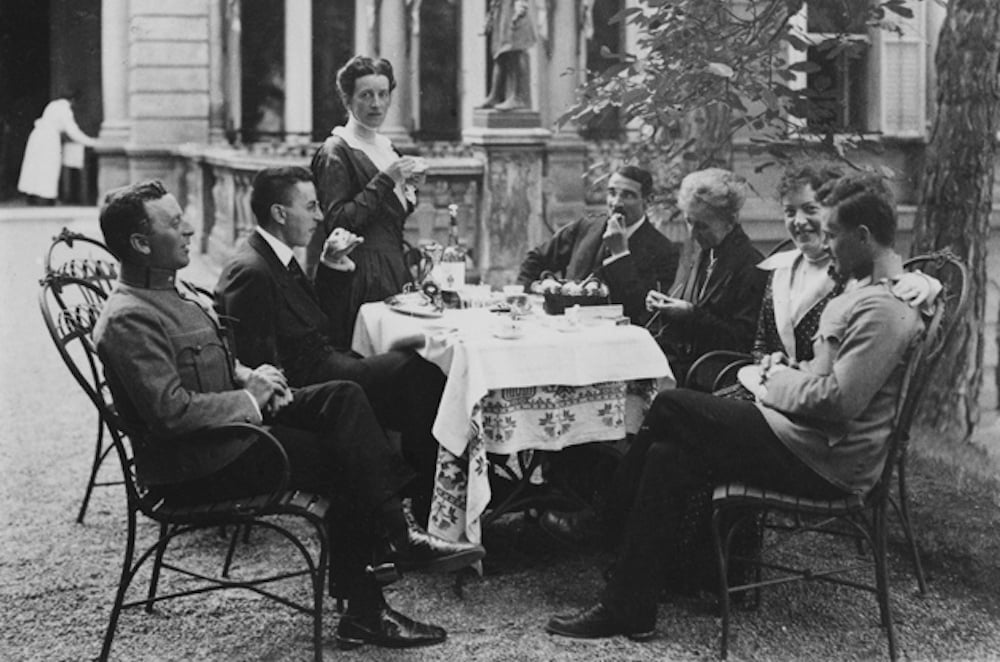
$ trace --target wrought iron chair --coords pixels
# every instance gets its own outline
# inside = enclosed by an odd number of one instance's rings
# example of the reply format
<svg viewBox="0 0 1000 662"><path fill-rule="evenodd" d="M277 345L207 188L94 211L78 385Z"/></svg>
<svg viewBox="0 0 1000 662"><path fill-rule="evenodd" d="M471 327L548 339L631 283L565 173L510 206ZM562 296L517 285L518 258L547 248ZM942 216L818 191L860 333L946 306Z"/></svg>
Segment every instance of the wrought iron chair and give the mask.
<svg viewBox="0 0 1000 662"><path fill-rule="evenodd" d="M81 296L89 298L88 305L95 304L99 294L105 296L110 293L118 276L118 262L102 242L64 228L53 240L44 259L45 279L56 277L73 277L91 283L96 291L80 291ZM76 519L77 523L83 523L94 488L121 485L121 479L100 479L100 468L113 449L104 419L98 411L96 440L87 483ZM55 295L55 291L49 287L43 287L39 302L44 315L47 309L52 316L61 305L63 300ZM70 314L70 311L63 310L61 314Z"/></svg>
<svg viewBox="0 0 1000 662"><path fill-rule="evenodd" d="M904 461L911 423L926 387L949 339L960 322L967 302L967 278L965 266L949 252L914 258L906 264L908 268L919 268L939 279L944 287L923 335L911 350L888 442L888 456L878 483L869 493L830 501L809 499L739 483L721 484L714 489L712 527L720 579L719 596L722 621L721 658L727 657L730 620L730 595L753 590L759 602L760 588L801 580L819 580L873 592L877 598L882 626L886 629L890 659L897 659L897 645L889 600L887 553L887 514L890 503L898 513L912 551L922 591L922 571L906 508L905 467ZM760 514L764 513L766 529L796 533L809 532L847 537L870 549L873 559L817 571L789 567L778 562L766 562L762 557L738 559L730 554L730 543L735 532ZM733 560L751 564L755 570L754 581L736 586L728 585L727 570ZM867 584L844 574L874 566L875 584ZM893 471L899 471L900 506L891 499ZM762 569L776 571L780 576L762 579ZM773 512L785 516L779 519L770 517Z"/></svg>
<svg viewBox="0 0 1000 662"><path fill-rule="evenodd" d="M279 443L264 429L243 423L213 427L176 443L213 444L236 435L249 436L271 447L277 460L274 482L269 491L258 496L187 506L175 506L150 494L135 473L134 440L141 438L118 418L102 373L102 368L91 337L105 297L99 286L87 280L54 274L43 280L42 310L46 325L64 362L106 422L112 447L116 452L124 480L127 499L127 538L120 578L99 660L108 659L120 614L124 608L143 606L150 613L155 603L179 597L232 588L246 589L312 616L314 660L322 661L322 609L329 554L329 542L324 517L330 505L326 498L288 488L289 472L287 456ZM242 579L230 579L228 575L235 548L235 535L229 546L222 572L217 577L164 558L168 545L174 538L195 531L229 525L266 528L288 541L301 555L305 568ZM298 602L270 590L270 583L305 576L311 582L312 604ZM313 554L300 536L274 519L283 516L299 517L309 523L319 548ZM145 598L125 602L127 590L141 567L152 558L151 581ZM159 524L158 539L137 555L137 522L140 514ZM181 590L158 596L159 576L166 569L198 582Z"/></svg>
<svg viewBox="0 0 1000 662"><path fill-rule="evenodd" d="M109 294L118 277L118 261L103 242L64 227L59 234L55 236L46 254L44 263L45 275L54 273L82 279L93 283L105 294Z"/></svg>
<svg viewBox="0 0 1000 662"><path fill-rule="evenodd" d="M753 362L753 357L749 353L727 350L715 350L700 356L691 366L688 371L685 387L706 392L713 392L736 382L736 374L740 367ZM781 242L768 253L768 257L793 248L794 242L790 237Z"/></svg>

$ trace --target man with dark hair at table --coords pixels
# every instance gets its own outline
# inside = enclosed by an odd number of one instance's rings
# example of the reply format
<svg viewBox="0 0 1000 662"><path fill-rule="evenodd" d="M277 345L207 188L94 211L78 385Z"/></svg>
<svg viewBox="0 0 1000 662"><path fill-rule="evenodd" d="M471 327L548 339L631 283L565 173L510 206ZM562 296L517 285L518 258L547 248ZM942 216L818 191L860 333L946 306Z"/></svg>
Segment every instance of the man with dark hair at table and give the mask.
<svg viewBox="0 0 1000 662"><path fill-rule="evenodd" d="M233 332L236 357L250 368L267 363L281 368L291 386L302 386L334 379L355 381L363 388L382 426L401 432L402 453L418 474L410 489L415 515L425 524L430 507L438 445L431 431L446 379L440 369L411 351L395 350L363 358L348 350L333 348L328 337L329 320L321 308L312 285L303 274L292 248L306 246L323 218L310 171L300 166L263 168L254 178L250 204L258 225L223 269L215 290L217 312L226 319ZM346 230L335 230L326 241L321 261L333 270L350 260L348 253L361 239Z"/></svg>
<svg viewBox="0 0 1000 662"><path fill-rule="evenodd" d="M96 344L117 409L133 433L136 474L154 497L181 505L258 494L275 465L274 452L239 435L210 447L181 443L185 435L213 425L240 422L267 425L288 454L291 486L331 498L328 526L335 545L330 578L336 578L338 592L350 602L337 627L337 642L348 647L368 642L396 648L438 643L446 637L443 628L414 621L388 607L378 583L364 568L374 561L393 561L399 569L455 570L483 558L483 547L437 539L407 519L398 492L414 475L384 435L360 386L349 381L329 382L292 390L278 369L265 363L252 370L233 360L222 331L209 305L176 280L176 272L188 264L193 228L184 219L176 199L154 180L118 189L107 195L99 218L106 243L121 262L120 280L105 304L95 329Z"/></svg>
<svg viewBox="0 0 1000 662"><path fill-rule="evenodd" d="M680 249L652 225L647 216L647 205L652 195L653 181L650 172L636 166L625 166L613 173L608 180L606 201L607 213L587 215L560 228L551 239L529 251L521 265L517 282L527 287L547 270L568 280L580 281L594 274L609 286L611 302L622 304L624 312L634 324L644 324L650 315L645 304L646 292L659 288L665 291L673 283L678 266Z"/></svg>
<svg viewBox="0 0 1000 662"><path fill-rule="evenodd" d="M624 536L618 557L599 602L576 615L552 617L547 626L549 632L567 637L592 638L623 635L642 640L655 635L657 599L689 497L710 480L720 483L737 481L815 499L833 499L869 492L878 479L888 454L887 442L905 369L908 351L921 328L918 311L892 294L892 278L902 273L902 259L892 248L897 218L883 186L869 176L848 176L824 186L817 198L827 209L822 228L836 270L853 281L825 307L814 342L814 359L797 365L781 352L766 357L757 368L757 379L740 380L756 389L757 402L723 398L682 388L659 393L615 478L605 535ZM547 529L571 538L584 524L576 514L547 513Z"/></svg>

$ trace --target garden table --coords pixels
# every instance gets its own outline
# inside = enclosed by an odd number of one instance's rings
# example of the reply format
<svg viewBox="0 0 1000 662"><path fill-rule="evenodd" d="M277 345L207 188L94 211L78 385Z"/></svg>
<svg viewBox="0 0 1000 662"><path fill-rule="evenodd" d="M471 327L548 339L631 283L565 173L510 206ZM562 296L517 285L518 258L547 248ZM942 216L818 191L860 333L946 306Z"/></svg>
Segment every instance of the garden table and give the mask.
<svg viewBox="0 0 1000 662"><path fill-rule="evenodd" d="M417 353L440 368L448 377L432 431L440 445L428 530L451 540L481 541L481 519L491 499L488 452L511 457L526 450L557 451L570 445L623 439L628 432L635 432L658 389L676 384L665 356L645 328L629 325L621 326L610 320L590 320L571 325L565 316L528 314L512 325L510 316L479 309L447 309L432 317L402 314L381 302L362 305L354 331L352 349L365 356L419 340Z"/></svg>

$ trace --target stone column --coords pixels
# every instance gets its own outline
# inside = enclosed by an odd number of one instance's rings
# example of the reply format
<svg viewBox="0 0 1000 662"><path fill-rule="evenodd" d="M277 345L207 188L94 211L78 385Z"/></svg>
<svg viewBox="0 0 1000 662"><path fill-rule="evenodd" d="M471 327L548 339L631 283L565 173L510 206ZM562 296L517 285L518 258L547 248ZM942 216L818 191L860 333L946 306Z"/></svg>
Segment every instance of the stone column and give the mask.
<svg viewBox="0 0 1000 662"><path fill-rule="evenodd" d="M411 75L407 48L406 9L404 0L382 0L377 18L379 22L378 36L379 40L378 55L388 60L392 64L397 85L392 97L392 103L380 132L392 140L397 148L412 147L413 141L410 135L411 121L410 95Z"/></svg>
<svg viewBox="0 0 1000 662"><path fill-rule="evenodd" d="M310 142L312 127L312 39L303 39L303 34L311 34L312 18L312 4L307 0L285 0L285 102L284 106L286 139L290 142Z"/></svg>
<svg viewBox="0 0 1000 662"><path fill-rule="evenodd" d="M129 113L128 95L129 23L128 0L103 0L101 11L101 35L103 119L99 135L100 144L95 150L99 160L98 197L108 190L128 183L129 177L124 147L131 139L131 123Z"/></svg>
<svg viewBox="0 0 1000 662"><path fill-rule="evenodd" d="M514 283L520 263L528 250L548 236L544 221L544 166L546 143L551 133L541 128L503 129L485 127L469 129L463 133L463 140L473 146L477 155L484 164L481 215L478 221L475 255L482 282L497 286Z"/></svg>
<svg viewBox="0 0 1000 662"><path fill-rule="evenodd" d="M488 90L486 84L487 77L488 57L484 28L486 19L485 2L474 1L463 3L460 14L460 59L461 67L459 72L460 108L460 124L463 131L473 128L474 108L486 98Z"/></svg>
<svg viewBox="0 0 1000 662"><path fill-rule="evenodd" d="M225 142L226 118L225 87L225 69L227 64L225 55L226 33L227 29L224 13L224 2L212 2L209 7L209 42L210 46L208 75L209 81L209 143Z"/></svg>
<svg viewBox="0 0 1000 662"><path fill-rule="evenodd" d="M579 136L576 125L570 122L558 127L554 126L555 121L575 102L578 86L583 80L578 66L583 37L579 32L576 3L554 3L550 24L568 29L554 30L549 34L551 55L543 74L547 78L545 88L548 92L539 99L543 126L551 126L554 133L548 145L546 176L546 219L550 227L557 228L581 216L585 208L585 190L586 146Z"/></svg>

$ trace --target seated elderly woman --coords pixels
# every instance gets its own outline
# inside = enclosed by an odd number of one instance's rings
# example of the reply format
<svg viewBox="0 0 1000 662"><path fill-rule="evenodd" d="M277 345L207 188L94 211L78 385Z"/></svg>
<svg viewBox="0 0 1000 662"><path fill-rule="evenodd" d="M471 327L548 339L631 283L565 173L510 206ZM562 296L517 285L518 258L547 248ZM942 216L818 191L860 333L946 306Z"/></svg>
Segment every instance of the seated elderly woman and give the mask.
<svg viewBox="0 0 1000 662"><path fill-rule="evenodd" d="M695 359L710 350L728 350L750 352L767 275L756 267L763 257L752 245L739 223L739 215L746 196L744 179L729 171L716 167L691 173L683 179L678 194L678 206L684 215L699 251L686 279L677 284L669 295L653 290L647 294L646 307L656 315L659 328L653 330L669 361L679 385L683 385L687 371Z"/></svg>

